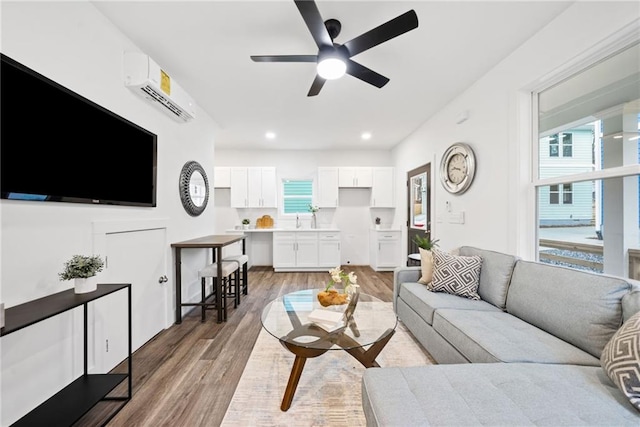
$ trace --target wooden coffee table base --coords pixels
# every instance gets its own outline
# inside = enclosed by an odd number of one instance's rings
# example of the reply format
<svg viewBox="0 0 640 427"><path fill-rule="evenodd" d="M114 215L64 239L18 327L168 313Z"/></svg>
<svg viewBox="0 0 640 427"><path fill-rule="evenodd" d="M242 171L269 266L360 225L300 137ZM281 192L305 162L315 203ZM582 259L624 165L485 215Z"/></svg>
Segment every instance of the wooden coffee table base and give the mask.
<svg viewBox="0 0 640 427"><path fill-rule="evenodd" d="M335 344L346 351L363 365L367 368L380 366L375 359L395 333L395 329L388 329L381 335L379 339L366 350L362 347L358 345L356 341L346 335L340 330L330 333L312 324L307 324L298 327L285 337L280 339L280 343L292 353L296 356L293 365L281 405L281 410L286 411L290 408L300 377L307 359L317 357L329 351ZM318 340L314 342L314 346L326 347L324 348L309 348L300 346L292 343L295 338L303 336L317 336Z"/></svg>

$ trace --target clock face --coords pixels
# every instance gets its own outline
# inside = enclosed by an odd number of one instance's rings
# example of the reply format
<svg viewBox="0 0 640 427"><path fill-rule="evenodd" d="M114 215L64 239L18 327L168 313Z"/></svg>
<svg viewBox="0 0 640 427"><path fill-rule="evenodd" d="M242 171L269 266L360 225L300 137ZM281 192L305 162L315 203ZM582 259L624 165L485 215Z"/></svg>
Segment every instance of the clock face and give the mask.
<svg viewBox="0 0 640 427"><path fill-rule="evenodd" d="M453 194L460 194L466 191L472 183L475 172L475 157L473 151L469 145L462 143L454 143L445 152L441 160L440 173L441 182L446 190Z"/></svg>
<svg viewBox="0 0 640 427"><path fill-rule="evenodd" d="M455 153L449 160L447 167L447 172L448 178L452 183L456 184L460 184L464 180L467 175L467 169L466 157L461 153Z"/></svg>

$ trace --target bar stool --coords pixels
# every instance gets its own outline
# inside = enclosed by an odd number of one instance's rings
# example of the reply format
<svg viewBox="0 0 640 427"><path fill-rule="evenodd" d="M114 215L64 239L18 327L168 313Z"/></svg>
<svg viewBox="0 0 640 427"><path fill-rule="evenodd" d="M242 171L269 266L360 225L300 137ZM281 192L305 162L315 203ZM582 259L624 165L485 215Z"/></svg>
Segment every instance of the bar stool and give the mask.
<svg viewBox="0 0 640 427"><path fill-rule="evenodd" d="M227 262L223 261L222 266L222 280L218 282L217 274L218 264L214 263L208 265L199 271L198 275L201 280L201 293L202 297L201 304L201 321L204 322L207 308L216 308L219 314L218 318L222 318L223 322L227 320L227 308L226 301L228 294L227 288L231 286L231 275L238 272L238 262ZM214 303L207 303L206 300L213 296L217 296L217 292L221 292L221 307ZM206 277L211 277L213 282L213 289L211 293L206 295ZM238 293L238 287L236 284L234 293ZM234 295L234 301L238 300Z"/></svg>
<svg viewBox="0 0 640 427"><path fill-rule="evenodd" d="M238 266L238 270L235 277L236 281L240 275L240 267L242 267L242 272L240 284L242 291L243 296L248 294L248 259L249 261L248 255L242 254L240 255L230 256L223 259L223 262L236 262ZM238 304L240 303L238 294Z"/></svg>

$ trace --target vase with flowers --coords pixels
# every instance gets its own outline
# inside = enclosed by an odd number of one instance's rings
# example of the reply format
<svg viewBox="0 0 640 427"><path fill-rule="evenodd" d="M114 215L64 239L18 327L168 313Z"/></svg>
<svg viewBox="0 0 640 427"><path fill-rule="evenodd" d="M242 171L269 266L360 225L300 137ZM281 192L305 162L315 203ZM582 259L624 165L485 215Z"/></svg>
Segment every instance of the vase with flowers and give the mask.
<svg viewBox="0 0 640 427"><path fill-rule="evenodd" d="M357 283L357 276L354 272L346 273L338 266L328 271L331 277L324 290L318 293L318 300L323 307L327 307L333 305L342 305L348 303L359 290L359 286ZM342 292L335 288L335 284L342 284L343 287Z"/></svg>
<svg viewBox="0 0 640 427"><path fill-rule="evenodd" d="M316 213L319 209L319 207L315 205L309 204L308 209L310 213L311 211L312 216L311 223L311 228L313 229L317 228L317 222Z"/></svg>

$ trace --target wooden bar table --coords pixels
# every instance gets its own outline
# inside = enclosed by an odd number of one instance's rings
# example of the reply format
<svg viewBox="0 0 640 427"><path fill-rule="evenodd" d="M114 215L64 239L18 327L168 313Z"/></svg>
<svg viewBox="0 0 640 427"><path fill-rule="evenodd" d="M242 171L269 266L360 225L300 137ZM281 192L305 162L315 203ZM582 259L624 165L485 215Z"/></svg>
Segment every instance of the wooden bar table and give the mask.
<svg viewBox="0 0 640 427"><path fill-rule="evenodd" d="M176 301L176 324L182 323L182 306L193 305L188 303L183 304L181 296L181 253L182 249L190 249L194 248L203 249L213 249L212 262L216 262L216 260L222 260L222 248L235 242L242 241L242 253L246 255L246 245L245 243L246 235L229 234L225 235L210 235L170 244L174 251L175 271ZM222 262L217 262L217 278L218 288L216 294L217 319L218 323L222 322L222 309L221 311L222 297L221 287L222 279Z"/></svg>

